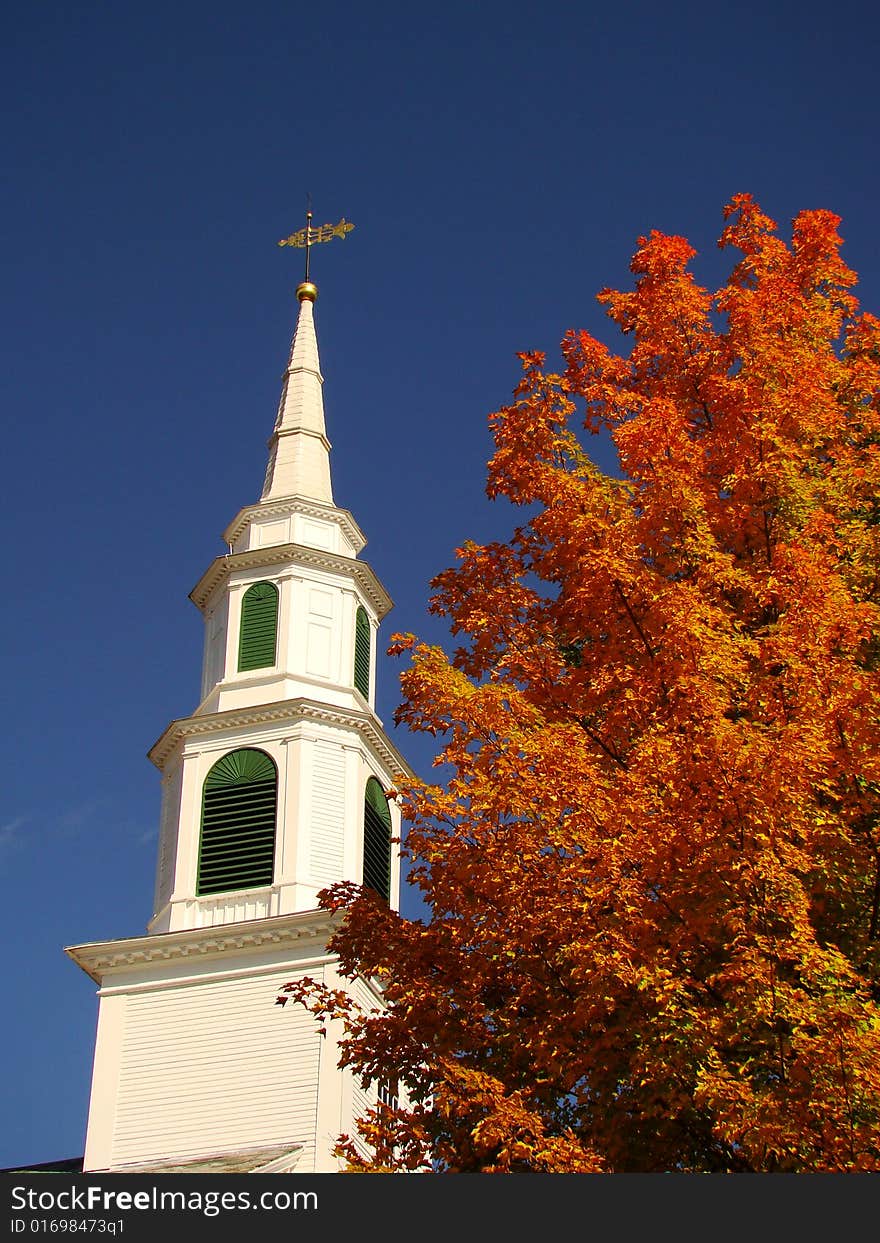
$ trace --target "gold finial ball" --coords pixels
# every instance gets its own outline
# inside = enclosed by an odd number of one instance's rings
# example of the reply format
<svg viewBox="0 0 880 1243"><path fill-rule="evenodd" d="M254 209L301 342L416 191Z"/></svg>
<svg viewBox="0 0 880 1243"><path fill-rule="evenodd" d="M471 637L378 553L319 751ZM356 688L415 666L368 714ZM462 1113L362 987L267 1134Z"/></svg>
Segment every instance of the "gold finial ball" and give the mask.
<svg viewBox="0 0 880 1243"><path fill-rule="evenodd" d="M304 281L296 288L296 295L299 301L308 300L313 303L315 302L318 292L316 285L308 281Z"/></svg>

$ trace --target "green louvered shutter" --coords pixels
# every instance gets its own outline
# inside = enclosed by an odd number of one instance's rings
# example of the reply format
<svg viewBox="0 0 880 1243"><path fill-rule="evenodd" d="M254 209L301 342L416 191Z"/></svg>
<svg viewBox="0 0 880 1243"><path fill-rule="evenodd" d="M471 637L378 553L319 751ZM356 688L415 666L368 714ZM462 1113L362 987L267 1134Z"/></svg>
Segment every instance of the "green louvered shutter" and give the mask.
<svg viewBox="0 0 880 1243"><path fill-rule="evenodd" d="M354 665L354 685L361 693L365 699L369 699L370 679L370 649L371 629L369 619L366 611L362 606L357 609L356 622Z"/></svg>
<svg viewBox="0 0 880 1243"><path fill-rule="evenodd" d="M390 901L391 841L392 825L387 802L381 784L371 776L366 785L364 807L364 852L363 885L372 889L385 901Z"/></svg>
<svg viewBox="0 0 880 1243"><path fill-rule="evenodd" d="M277 773L273 761L264 752L253 749L242 749L226 755L211 768L204 783L197 891L199 895L270 885L273 881L277 790Z"/></svg>
<svg viewBox="0 0 880 1243"><path fill-rule="evenodd" d="M267 582L253 584L245 593L242 599L238 667L240 672L274 665L276 658L278 592L274 584Z"/></svg>

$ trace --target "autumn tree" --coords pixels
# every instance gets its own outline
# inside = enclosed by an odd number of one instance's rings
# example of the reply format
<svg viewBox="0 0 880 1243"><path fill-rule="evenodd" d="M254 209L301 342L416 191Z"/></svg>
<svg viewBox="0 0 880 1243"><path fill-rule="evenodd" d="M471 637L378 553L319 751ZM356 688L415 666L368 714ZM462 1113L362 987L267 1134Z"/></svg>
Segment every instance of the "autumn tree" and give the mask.
<svg viewBox="0 0 880 1243"><path fill-rule="evenodd" d="M356 1167L466 1171L855 1171L880 1169L880 730L880 502L880 320L859 312L831 212L803 211L787 244L748 195L728 206L720 246L740 252L725 286L710 293L688 271L694 252L683 238L655 233L637 243L632 292L604 290L598 299L632 345L618 354L586 332L569 332L562 344L563 369L548 372L543 354L524 354L515 401L490 417L495 441L487 492L523 507L525 519L506 542L458 549L458 565L436 577L433 610L448 618L460 645L451 657L406 635L392 646L410 653L398 720L439 737L442 780L402 789L410 873L431 917L407 922L354 886L335 886L324 902L345 915L333 944L345 974L376 977L385 989L386 1011L360 1014L343 995L306 985L290 991L317 1014L345 1020L344 1062L372 1081L399 1081L409 1097L364 1122L362 1143L342 1142ZM582 430L612 437L620 474L605 475L590 458Z"/></svg>

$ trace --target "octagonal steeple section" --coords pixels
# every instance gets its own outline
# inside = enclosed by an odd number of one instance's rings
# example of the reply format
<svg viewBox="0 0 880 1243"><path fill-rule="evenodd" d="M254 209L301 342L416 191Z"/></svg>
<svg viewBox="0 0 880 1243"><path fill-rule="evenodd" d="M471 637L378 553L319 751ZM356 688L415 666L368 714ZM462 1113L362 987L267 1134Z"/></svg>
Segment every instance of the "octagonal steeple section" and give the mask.
<svg viewBox="0 0 880 1243"><path fill-rule="evenodd" d="M376 634L380 623L393 603L369 565L353 557L293 542L218 556L190 594L206 620L201 701L197 715L219 713L306 697L337 708L359 712L375 708Z"/></svg>

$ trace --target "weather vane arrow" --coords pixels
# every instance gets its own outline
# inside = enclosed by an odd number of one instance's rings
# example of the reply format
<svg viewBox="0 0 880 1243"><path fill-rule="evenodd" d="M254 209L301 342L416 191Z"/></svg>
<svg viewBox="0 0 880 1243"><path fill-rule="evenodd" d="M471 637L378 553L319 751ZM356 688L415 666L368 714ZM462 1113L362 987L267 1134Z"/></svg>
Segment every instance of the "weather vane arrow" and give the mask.
<svg viewBox="0 0 880 1243"><path fill-rule="evenodd" d="M278 242L278 246L308 247L317 243L327 242L335 238L343 238L355 228L354 224L346 221L344 217L336 224L327 223L317 227L312 227L308 225Z"/></svg>
<svg viewBox="0 0 880 1243"><path fill-rule="evenodd" d="M353 223L346 221L344 217L336 224L328 223L315 227L311 225L312 213L310 208L307 212L307 223L305 227L278 242L278 246L291 246L305 249L305 281L309 282L309 264L311 247L316 244L330 241L336 238L344 239L355 227Z"/></svg>

